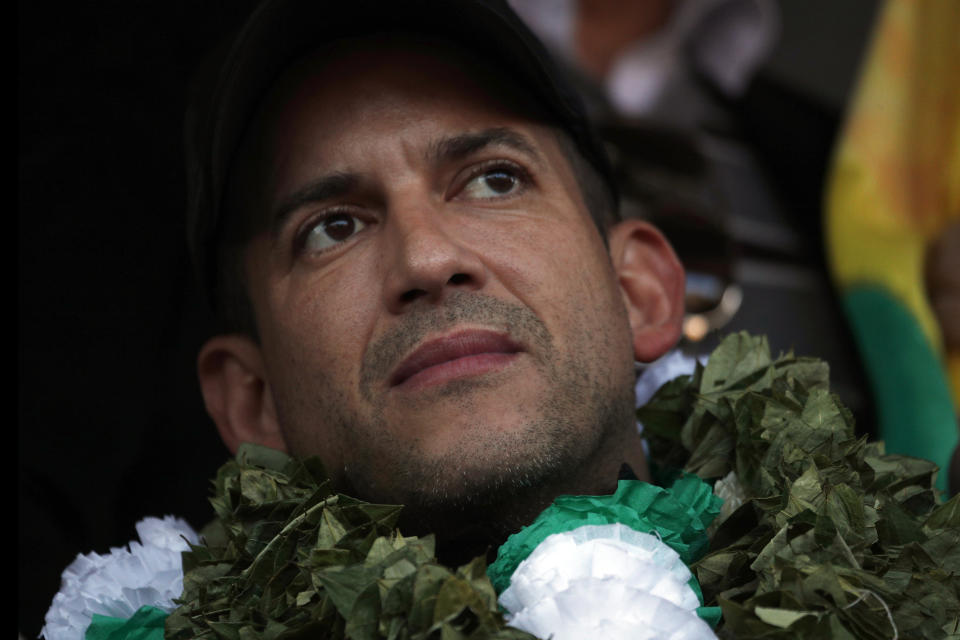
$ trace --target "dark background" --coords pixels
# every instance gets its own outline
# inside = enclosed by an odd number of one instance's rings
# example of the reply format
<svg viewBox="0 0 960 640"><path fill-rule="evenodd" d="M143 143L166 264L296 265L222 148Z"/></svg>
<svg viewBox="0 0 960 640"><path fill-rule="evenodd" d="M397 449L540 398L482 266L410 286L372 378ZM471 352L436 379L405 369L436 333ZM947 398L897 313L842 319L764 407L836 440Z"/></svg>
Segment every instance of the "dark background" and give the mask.
<svg viewBox="0 0 960 640"><path fill-rule="evenodd" d="M80 552L106 552L135 538L134 522L147 515L178 514L199 528L208 518L208 480L228 454L205 415L195 380L194 357L209 325L193 283L184 240L185 179L182 164L182 124L190 75L207 49L246 14L253 2L134 2L110 0L91 3L19 3L19 337L18 368L19 470L18 628L27 637L36 637L64 567Z"/></svg>
<svg viewBox="0 0 960 640"><path fill-rule="evenodd" d="M191 73L206 52L248 12L252 0L148 3L111 0L92 3L20 3L18 20L18 203L18 630L26 637L36 637L64 567L80 552L105 552L134 538L134 522L147 515L177 514L199 529L210 516L206 498L211 476L228 455L205 414L195 380L194 357L211 326L193 283L184 240L185 179L182 167L182 121ZM731 107L742 124L738 132L769 189L765 200L747 204L794 240L793 255L759 256L738 273L752 283L735 327L770 333L774 349L793 347L835 361L842 394L861 416L870 416L870 402L823 272L819 240L819 201L829 154L875 9L873 1L782 0L783 31L780 44L744 99Z"/></svg>

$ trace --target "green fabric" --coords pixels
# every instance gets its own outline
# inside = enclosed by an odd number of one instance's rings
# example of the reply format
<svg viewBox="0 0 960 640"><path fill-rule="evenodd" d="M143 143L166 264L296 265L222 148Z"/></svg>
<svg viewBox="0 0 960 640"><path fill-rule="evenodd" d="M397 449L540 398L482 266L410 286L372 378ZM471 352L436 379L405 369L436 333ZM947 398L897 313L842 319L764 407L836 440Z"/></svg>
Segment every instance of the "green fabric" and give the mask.
<svg viewBox="0 0 960 640"><path fill-rule="evenodd" d="M887 452L932 460L942 471L937 476L936 485L939 490L946 491L950 457L958 442L958 424L948 384L941 362L928 343L919 324L906 308L886 290L876 286L856 286L848 289L843 296L843 304L854 330L859 349L869 376L877 408L879 428L878 438L885 441Z"/></svg>
<svg viewBox="0 0 960 640"><path fill-rule="evenodd" d="M143 606L131 617L127 619L94 614L92 621L85 634L85 640L164 640L164 627L167 613L158 608L150 606Z"/></svg>

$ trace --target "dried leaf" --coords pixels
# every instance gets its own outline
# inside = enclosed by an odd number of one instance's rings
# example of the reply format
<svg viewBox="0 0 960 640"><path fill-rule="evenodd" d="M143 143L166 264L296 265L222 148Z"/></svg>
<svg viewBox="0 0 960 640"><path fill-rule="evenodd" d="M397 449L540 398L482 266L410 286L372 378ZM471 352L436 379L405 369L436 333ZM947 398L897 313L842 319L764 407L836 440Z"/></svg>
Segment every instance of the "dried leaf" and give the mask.
<svg viewBox="0 0 960 640"><path fill-rule="evenodd" d="M726 338L711 356L698 384L685 377L667 385L642 409L641 416L655 416L659 426L683 424L680 438L660 427L648 433L654 455L711 480L733 470L750 499L716 529L709 553L694 565L708 605L720 604L725 615L719 633L738 638L888 638L894 635L887 609L901 637L942 638L945 629L956 628L960 617L960 498L942 505L932 485L937 468L928 461L885 454L881 443L868 443L854 435L852 415L828 390L826 364L786 354L772 360L765 340L742 334Z"/></svg>
<svg viewBox="0 0 960 640"><path fill-rule="evenodd" d="M318 460L296 461L277 451L246 445L218 472L212 501L219 520L208 529L207 546L194 548L184 554L184 592L179 607L166 620L166 638L176 640L205 636L227 640L265 640L320 637L329 638L426 640L429 634L474 639L527 639L533 636L505 627L483 560L478 559L454 573L435 562L433 538L405 538L393 529L400 511L398 506L371 504L331 493Z"/></svg>

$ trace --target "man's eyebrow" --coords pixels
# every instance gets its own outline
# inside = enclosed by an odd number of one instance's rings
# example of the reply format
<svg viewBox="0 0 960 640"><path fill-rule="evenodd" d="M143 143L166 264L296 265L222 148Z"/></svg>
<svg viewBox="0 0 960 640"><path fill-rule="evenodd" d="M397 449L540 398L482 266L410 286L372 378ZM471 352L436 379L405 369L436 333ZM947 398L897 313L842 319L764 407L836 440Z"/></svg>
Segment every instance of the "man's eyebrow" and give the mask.
<svg viewBox="0 0 960 640"><path fill-rule="evenodd" d="M542 160L540 154L527 137L512 129L504 127L496 127L477 132L463 133L443 138L430 144L427 153L429 159L438 164L460 160L491 146L504 146L526 154L538 162ZM357 188L360 178L354 173L334 172L311 181L279 202L270 215L270 224L272 235L277 234L291 214L303 205L339 197Z"/></svg>
<svg viewBox="0 0 960 640"><path fill-rule="evenodd" d="M296 210L304 205L342 196L357 187L359 180L355 174L337 172L318 177L283 199L273 210L270 219L271 231L275 236L282 227L288 217Z"/></svg>
<svg viewBox="0 0 960 640"><path fill-rule="evenodd" d="M429 159L438 164L452 161L461 160L488 147L495 146L503 146L508 147L532 157L535 161L541 161L541 155L531 143L527 137L512 129L504 127L498 127L476 132L465 133L443 138L431 144L427 152Z"/></svg>

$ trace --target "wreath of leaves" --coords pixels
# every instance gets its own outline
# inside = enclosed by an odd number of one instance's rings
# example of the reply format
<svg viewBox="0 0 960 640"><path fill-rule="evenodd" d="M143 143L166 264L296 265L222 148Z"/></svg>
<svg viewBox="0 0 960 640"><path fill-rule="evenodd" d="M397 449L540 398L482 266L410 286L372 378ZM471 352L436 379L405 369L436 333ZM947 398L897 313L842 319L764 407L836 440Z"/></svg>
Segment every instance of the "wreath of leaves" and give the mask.
<svg viewBox="0 0 960 640"><path fill-rule="evenodd" d="M749 499L722 523L712 536L710 552L693 565L708 604L719 604L723 611L722 636L741 638L942 638L960 633L960 495L941 505L934 484L937 467L929 461L884 453L883 445L855 437L852 415L828 389L828 365L821 361L786 354L772 360L766 339L741 333L727 338L695 373L667 383L638 414L650 441L652 458L712 480L734 472Z"/></svg>
<svg viewBox="0 0 960 640"><path fill-rule="evenodd" d="M167 619L165 637L171 640L194 638L232 640L313 638L396 639L524 639L532 636L504 626L482 558L454 570L435 562L433 538L404 537L394 529L401 507L366 503L331 491L321 465L315 458L300 462L272 449L243 445L235 458L218 471L212 503L218 519L202 533L208 545L192 547L184 556L184 592L179 607Z"/></svg>
<svg viewBox="0 0 960 640"><path fill-rule="evenodd" d="M933 485L935 466L926 461L884 454L882 445L854 437L852 415L827 391L828 365L789 354L772 360L766 340L741 334L728 337L712 355L707 366L665 385L639 413L657 469L682 468L710 481L734 471L749 499L715 529L709 553L693 565L708 605L721 605L725 617L718 633L735 638L938 638L960 633L960 497L941 505ZM530 639L531 635L505 626L482 558L454 570L436 563L433 537L403 537L395 528L400 507L365 503L333 492L317 459L297 461L270 449L245 445L216 475L212 502L217 518L203 533L206 543L184 553L184 593L166 623L167 640L381 639L397 640Z"/></svg>

